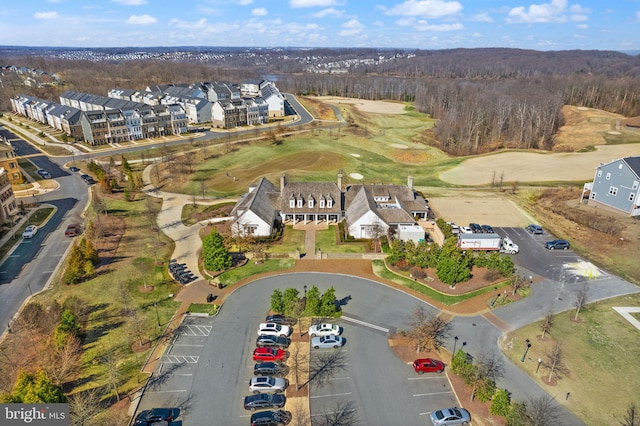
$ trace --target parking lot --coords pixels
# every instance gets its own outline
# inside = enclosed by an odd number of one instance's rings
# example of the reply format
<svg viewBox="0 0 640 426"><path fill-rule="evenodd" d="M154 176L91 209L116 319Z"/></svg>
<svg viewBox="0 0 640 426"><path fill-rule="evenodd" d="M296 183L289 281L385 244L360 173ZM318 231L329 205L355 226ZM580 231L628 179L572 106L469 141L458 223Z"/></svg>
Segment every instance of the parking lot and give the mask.
<svg viewBox="0 0 640 426"><path fill-rule="evenodd" d="M354 410L353 415L358 420L355 424L370 425L424 425L430 412L436 409L458 405L445 374L436 373L420 375L416 374L411 366L399 360L388 345L386 332L377 328L345 321L335 322L345 329L342 335L346 340L346 344L339 350L345 352L346 368L338 371L323 385L312 384L310 391L310 404L312 423L321 423L324 417L345 409ZM311 349L312 357L319 354L334 349Z"/></svg>

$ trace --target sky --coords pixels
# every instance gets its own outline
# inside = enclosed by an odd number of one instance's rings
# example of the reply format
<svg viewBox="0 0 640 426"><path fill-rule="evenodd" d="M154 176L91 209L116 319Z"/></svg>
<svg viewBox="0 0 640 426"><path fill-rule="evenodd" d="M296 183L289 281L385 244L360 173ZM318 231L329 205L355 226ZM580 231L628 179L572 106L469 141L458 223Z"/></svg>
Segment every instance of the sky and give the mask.
<svg viewBox="0 0 640 426"><path fill-rule="evenodd" d="M439 49L489 47L501 47L546 50L588 49L630 51L640 51L640 0L321 0L15 0L3 1L0 7L0 45L92 47L204 46L243 47L361 47Z"/></svg>

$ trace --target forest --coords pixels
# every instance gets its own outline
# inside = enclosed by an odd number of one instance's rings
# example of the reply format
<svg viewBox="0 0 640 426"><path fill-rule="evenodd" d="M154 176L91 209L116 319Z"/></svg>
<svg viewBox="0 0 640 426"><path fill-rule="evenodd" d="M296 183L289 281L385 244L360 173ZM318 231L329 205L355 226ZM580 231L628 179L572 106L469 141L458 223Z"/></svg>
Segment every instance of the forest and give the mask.
<svg viewBox="0 0 640 426"><path fill-rule="evenodd" d="M426 51L413 51L362 49L279 49L247 51L231 50L217 61L173 60L109 60L63 59L56 56L20 55L19 51L0 51L0 65L26 66L61 75L63 84L28 88L4 71L0 91L0 110L10 110L9 97L21 92L55 101L62 91L69 90L105 95L108 89L119 87L141 90L151 84L186 83L217 80L237 82L250 78L259 79L267 75L274 79L282 92L309 95L331 95L376 100L414 101L416 109L439 120L431 134L441 149L455 156L487 152L504 148L553 150L554 135L563 122L562 105L572 105L600 109L630 117L640 116L640 56L610 51L564 51L550 52L496 48L492 49L461 49ZM309 71L324 68L328 63L341 69L340 73L322 73Z"/></svg>

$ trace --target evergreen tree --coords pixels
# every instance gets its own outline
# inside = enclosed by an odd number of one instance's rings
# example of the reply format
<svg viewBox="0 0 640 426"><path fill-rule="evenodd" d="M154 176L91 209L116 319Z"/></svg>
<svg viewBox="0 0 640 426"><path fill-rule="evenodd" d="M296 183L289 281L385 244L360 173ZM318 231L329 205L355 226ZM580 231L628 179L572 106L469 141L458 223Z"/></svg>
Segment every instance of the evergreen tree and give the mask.
<svg viewBox="0 0 640 426"><path fill-rule="evenodd" d="M329 317L334 315L336 313L337 309L335 301L335 290L333 286L322 294L320 302L320 310L319 315Z"/></svg>

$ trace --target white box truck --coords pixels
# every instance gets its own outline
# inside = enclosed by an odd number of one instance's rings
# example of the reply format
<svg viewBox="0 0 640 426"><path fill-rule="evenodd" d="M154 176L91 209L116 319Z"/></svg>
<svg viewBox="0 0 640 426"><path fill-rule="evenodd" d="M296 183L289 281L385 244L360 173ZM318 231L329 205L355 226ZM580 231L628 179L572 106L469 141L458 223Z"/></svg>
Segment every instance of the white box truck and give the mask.
<svg viewBox="0 0 640 426"><path fill-rule="evenodd" d="M513 254L517 254L519 251L519 247L508 237L502 237L499 235L494 233L478 234L467 234L461 233L458 237L458 247L463 250L486 251L498 251L502 253Z"/></svg>

